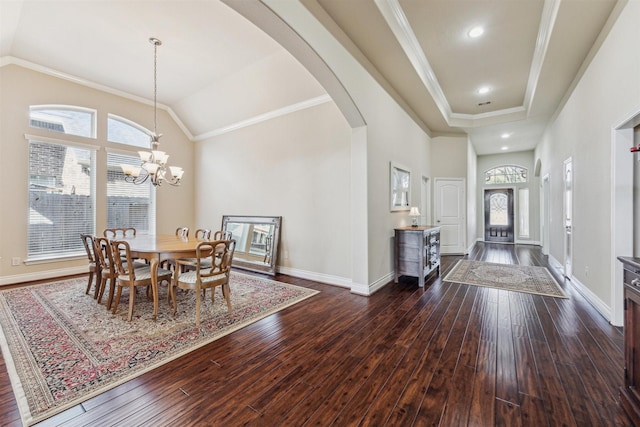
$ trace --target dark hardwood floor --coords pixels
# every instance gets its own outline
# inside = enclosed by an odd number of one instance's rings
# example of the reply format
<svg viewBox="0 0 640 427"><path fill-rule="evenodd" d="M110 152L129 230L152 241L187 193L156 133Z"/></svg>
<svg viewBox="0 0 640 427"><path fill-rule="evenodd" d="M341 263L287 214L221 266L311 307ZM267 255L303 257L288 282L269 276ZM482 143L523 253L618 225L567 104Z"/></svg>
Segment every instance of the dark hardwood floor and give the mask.
<svg viewBox="0 0 640 427"><path fill-rule="evenodd" d="M74 426L189 426L196 425L229 426L327 426L331 425L404 426L438 425L443 426L559 426L631 426L618 403L618 387L623 384L622 330L611 326L569 283L562 284L569 300L449 283L441 280L460 257L443 256L441 277L431 278L424 289L418 288L416 279L405 278L398 284L390 283L371 297L355 296L345 289L280 275L275 279L320 290L318 295L260 321L70 409L40 424ZM510 264L547 265L538 247L491 244L478 244L468 258ZM3 360L0 364L0 425L21 425Z"/></svg>

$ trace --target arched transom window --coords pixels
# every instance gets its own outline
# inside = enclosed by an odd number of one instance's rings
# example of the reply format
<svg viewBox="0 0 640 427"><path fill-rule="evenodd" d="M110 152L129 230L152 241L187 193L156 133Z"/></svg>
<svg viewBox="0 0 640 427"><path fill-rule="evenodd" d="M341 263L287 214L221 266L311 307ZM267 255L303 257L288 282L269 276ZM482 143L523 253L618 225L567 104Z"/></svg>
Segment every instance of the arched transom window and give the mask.
<svg viewBox="0 0 640 427"><path fill-rule="evenodd" d="M528 172L526 168L512 165L505 165L496 167L485 172L485 184L500 184L523 183L527 181Z"/></svg>

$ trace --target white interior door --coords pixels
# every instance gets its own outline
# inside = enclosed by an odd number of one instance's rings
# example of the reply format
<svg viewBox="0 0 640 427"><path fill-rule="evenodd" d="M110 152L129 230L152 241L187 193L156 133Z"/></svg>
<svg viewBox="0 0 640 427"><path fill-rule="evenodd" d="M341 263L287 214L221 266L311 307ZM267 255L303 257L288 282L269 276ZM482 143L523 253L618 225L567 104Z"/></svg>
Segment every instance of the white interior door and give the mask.
<svg viewBox="0 0 640 427"><path fill-rule="evenodd" d="M436 225L441 226L441 253L448 254L464 254L466 250L466 211L465 180L462 178L435 178L435 197L434 204Z"/></svg>
<svg viewBox="0 0 640 427"><path fill-rule="evenodd" d="M573 184L572 163L572 159L570 158L564 161L564 207L565 229L564 273L565 277L571 278L572 274L572 202Z"/></svg>

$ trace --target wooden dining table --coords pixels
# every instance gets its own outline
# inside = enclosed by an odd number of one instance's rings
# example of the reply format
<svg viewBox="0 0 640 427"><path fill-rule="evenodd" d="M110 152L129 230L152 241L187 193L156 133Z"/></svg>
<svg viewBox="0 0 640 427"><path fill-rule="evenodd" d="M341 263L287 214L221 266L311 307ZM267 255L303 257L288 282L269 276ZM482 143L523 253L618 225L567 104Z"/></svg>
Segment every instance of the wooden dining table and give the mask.
<svg viewBox="0 0 640 427"><path fill-rule="evenodd" d="M159 302L157 271L159 264L167 260L173 260L181 258L192 258L196 257L196 245L204 239L186 238L174 235L150 235L138 234L138 235L121 239L129 243L132 258L144 259L150 261L154 308L153 319L157 318Z"/></svg>

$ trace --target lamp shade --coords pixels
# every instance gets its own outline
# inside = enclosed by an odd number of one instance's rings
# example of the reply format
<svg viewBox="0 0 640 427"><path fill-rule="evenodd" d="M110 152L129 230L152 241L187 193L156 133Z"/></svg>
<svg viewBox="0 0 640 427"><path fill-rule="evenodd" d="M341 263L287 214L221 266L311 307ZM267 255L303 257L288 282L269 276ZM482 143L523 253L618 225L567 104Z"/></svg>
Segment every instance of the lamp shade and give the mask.
<svg viewBox="0 0 640 427"><path fill-rule="evenodd" d="M419 211L418 207L411 207L410 209L409 216L419 216L421 215Z"/></svg>

